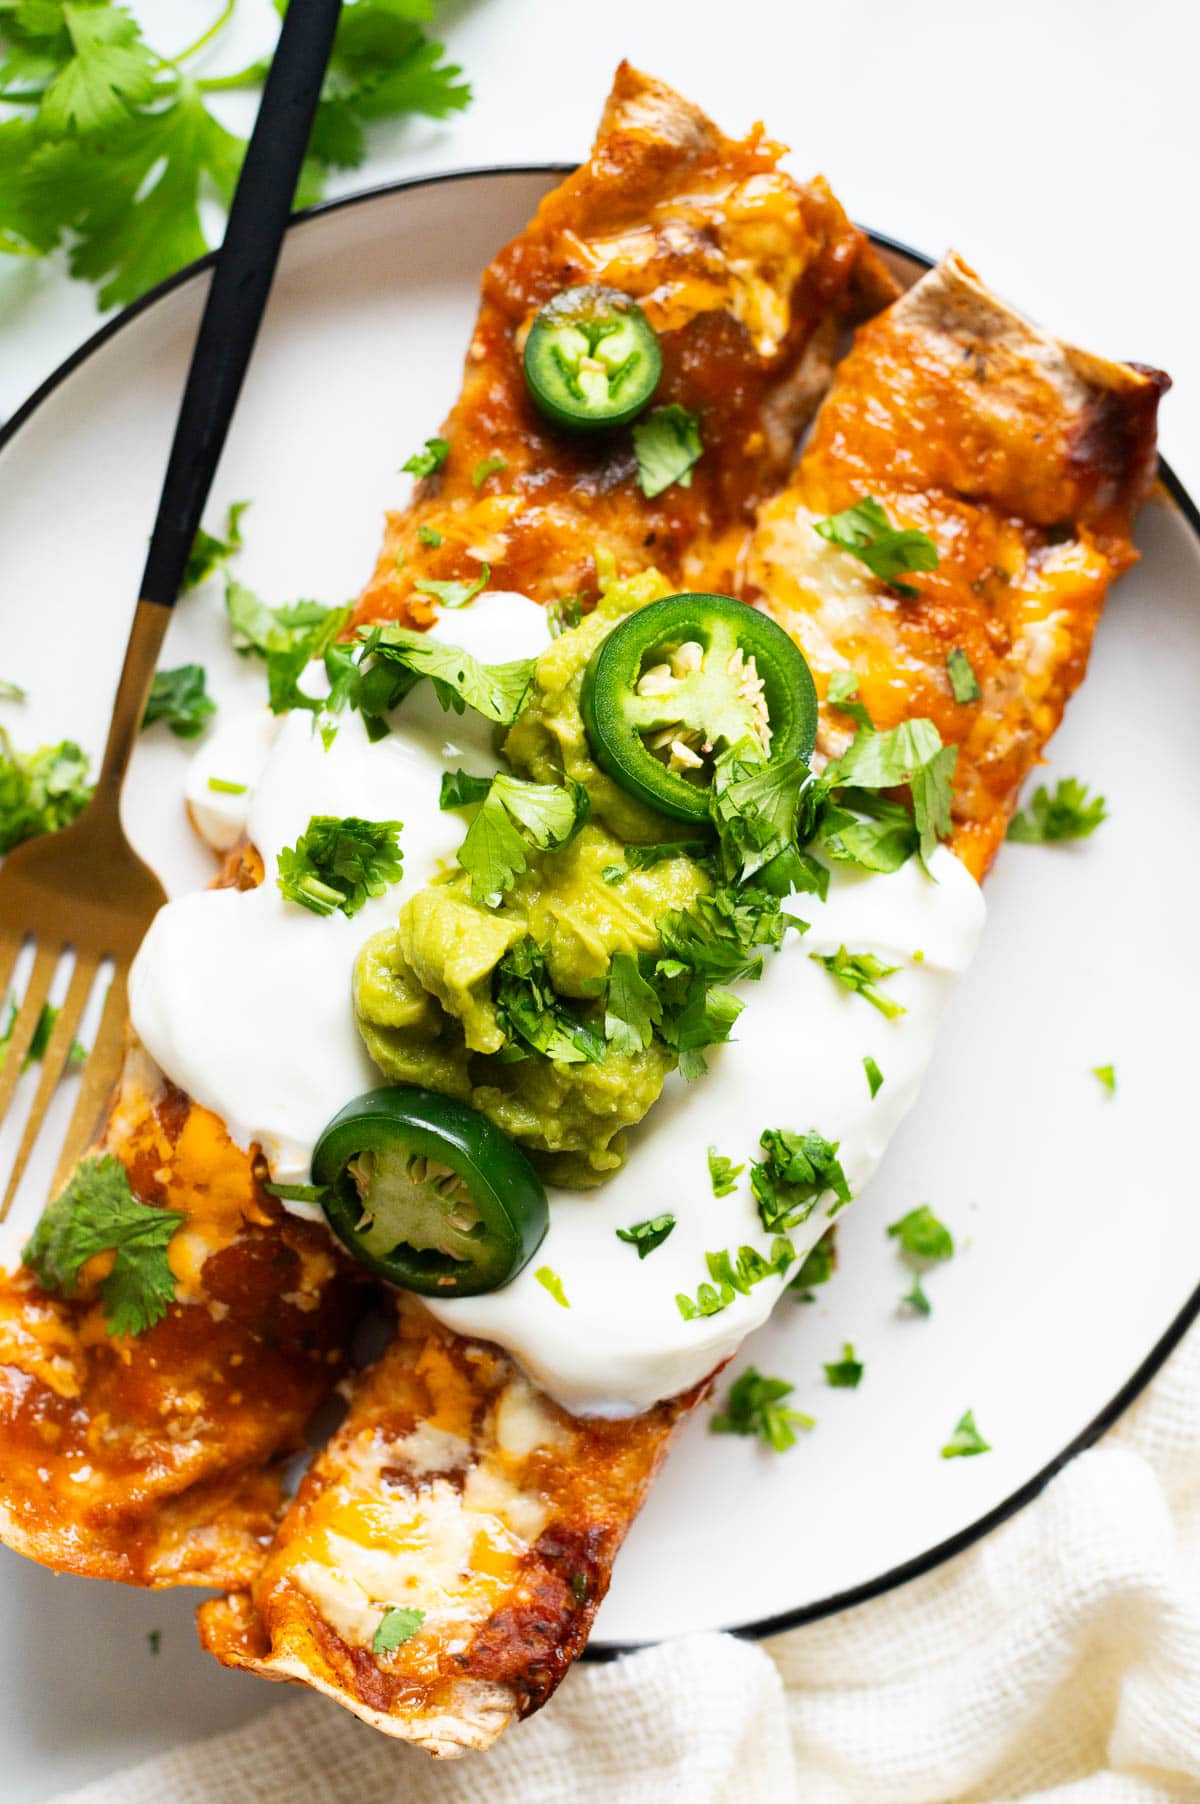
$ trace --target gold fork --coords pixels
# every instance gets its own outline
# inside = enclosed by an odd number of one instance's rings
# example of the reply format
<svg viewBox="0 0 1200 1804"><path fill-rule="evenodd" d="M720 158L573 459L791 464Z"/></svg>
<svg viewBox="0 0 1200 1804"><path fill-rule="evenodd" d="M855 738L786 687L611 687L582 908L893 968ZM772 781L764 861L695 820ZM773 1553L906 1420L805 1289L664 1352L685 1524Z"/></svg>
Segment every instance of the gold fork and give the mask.
<svg viewBox="0 0 1200 1804"><path fill-rule="evenodd" d="M0 997L5 994L24 941L36 941L35 957L0 1073L0 1125L4 1120L59 962L69 948L76 954L67 992L44 1051L38 1087L0 1207L0 1222L6 1216L40 1132L100 966L111 958L115 970L55 1172L52 1194L63 1184L87 1143L118 1073L127 1011L126 980L132 956L165 895L159 880L128 843L119 820L119 792L139 731L157 659L267 301L339 16L341 0L309 0L288 8L235 194L194 348L95 795L74 824L10 851L0 871Z"/></svg>

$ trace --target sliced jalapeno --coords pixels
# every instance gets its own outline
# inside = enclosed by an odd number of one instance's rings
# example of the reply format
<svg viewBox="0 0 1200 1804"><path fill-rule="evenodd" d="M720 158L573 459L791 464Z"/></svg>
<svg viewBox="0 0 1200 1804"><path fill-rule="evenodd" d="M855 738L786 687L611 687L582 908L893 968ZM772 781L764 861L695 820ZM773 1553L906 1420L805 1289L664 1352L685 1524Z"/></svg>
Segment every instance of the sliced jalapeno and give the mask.
<svg viewBox="0 0 1200 1804"><path fill-rule="evenodd" d="M487 1119L459 1101L414 1086L397 1085L376 1089L346 1105L323 1132L313 1154L312 1171L330 1227L355 1258L390 1284L425 1295L447 1297L473 1295L497 1289L511 1280L533 1255L548 1228L548 1207L542 1184L519 1149Z"/></svg>
<svg viewBox="0 0 1200 1804"><path fill-rule="evenodd" d="M657 337L638 304L621 291L600 285L578 285L561 290L535 317L526 340L523 360L526 381L535 404L552 422L575 431L614 427L632 420L651 399L661 375L662 359Z"/></svg>
<svg viewBox="0 0 1200 1804"><path fill-rule="evenodd" d="M706 820L714 760L723 750L749 739L764 760L810 757L815 741L819 705L807 662L786 632L767 615L724 595L687 593L660 599L628 617L603 640L587 665L580 699L585 726L596 760L628 792L670 818L688 821Z"/></svg>

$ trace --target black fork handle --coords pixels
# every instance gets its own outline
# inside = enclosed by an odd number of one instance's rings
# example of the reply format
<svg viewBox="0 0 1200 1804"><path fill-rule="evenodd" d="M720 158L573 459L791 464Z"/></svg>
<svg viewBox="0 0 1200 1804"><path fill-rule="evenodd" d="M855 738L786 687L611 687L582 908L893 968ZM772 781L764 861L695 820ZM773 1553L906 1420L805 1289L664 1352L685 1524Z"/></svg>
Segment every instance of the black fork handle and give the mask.
<svg viewBox="0 0 1200 1804"><path fill-rule="evenodd" d="M166 610L174 605L236 404L270 291L340 13L342 0L292 0L284 19L256 121L237 184L188 373L140 591L141 598Z"/></svg>

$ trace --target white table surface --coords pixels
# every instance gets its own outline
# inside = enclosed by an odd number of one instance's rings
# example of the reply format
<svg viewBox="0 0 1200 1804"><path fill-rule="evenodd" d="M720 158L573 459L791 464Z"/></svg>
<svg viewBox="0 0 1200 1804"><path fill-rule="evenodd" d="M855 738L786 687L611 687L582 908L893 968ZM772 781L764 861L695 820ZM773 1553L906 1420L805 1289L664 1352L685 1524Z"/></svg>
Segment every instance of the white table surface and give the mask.
<svg viewBox="0 0 1200 1804"><path fill-rule="evenodd" d="M954 244L993 285L1052 329L1098 352L1158 364L1176 378L1162 415L1163 449L1186 483L1200 491L1200 336L1194 327L1200 271L1195 214L1200 185L1200 144L1195 87L1200 11L1190 0L880 0L603 0L446 0L438 29L476 87L468 112L441 124L421 119L374 131L369 164L331 180L333 194L401 175L482 164L579 158L585 153L615 61L622 55L671 81L735 133L759 118L792 147L796 173L825 172L854 218L935 254ZM92 289L68 280L59 264L0 258L0 417L6 415L98 322ZM213 73L234 68L269 45L274 27L270 0L244 0L207 66ZM133 0L157 47L188 43L214 14L217 0ZM244 130L253 104L247 96L221 96L222 117Z"/></svg>
<svg viewBox="0 0 1200 1804"><path fill-rule="evenodd" d="M443 124L420 120L374 133L369 164L330 181L331 194L405 175L489 164L570 160L584 156L616 60L624 54L703 104L732 133L760 118L791 147L797 174L824 171L854 218L934 254L953 244L1003 293L1051 328L1097 351L1163 366L1177 383L1162 412L1162 447L1184 480L1200 495L1200 338L1195 323L1200 268L1194 219L1200 176L1195 70L1200 41L1200 10L1192 0L1008 0L1004 7L964 0L612 0L447 0L438 28L476 86L470 111ZM39 1699L53 1672L29 1673L30 1688L0 1708L0 1747L31 1711L46 1725L46 1770L16 1783L22 1798L95 1775L119 1761L187 1737L195 1708L229 1725L263 1709L264 1694L214 1667L204 1678L205 1698L178 1698L159 1680L160 1662L130 1657L127 1721L61 1725ZM0 418L6 417L99 322L92 289L69 280L63 263L0 258ZM133 0L159 48L189 42L216 12L216 0ZM127 1593L129 1650L154 1627L166 1641L190 1635L191 1597ZM241 0L237 18L208 65L213 73L237 67L271 42L270 0ZM247 129L252 103L230 95L219 106L226 123Z"/></svg>

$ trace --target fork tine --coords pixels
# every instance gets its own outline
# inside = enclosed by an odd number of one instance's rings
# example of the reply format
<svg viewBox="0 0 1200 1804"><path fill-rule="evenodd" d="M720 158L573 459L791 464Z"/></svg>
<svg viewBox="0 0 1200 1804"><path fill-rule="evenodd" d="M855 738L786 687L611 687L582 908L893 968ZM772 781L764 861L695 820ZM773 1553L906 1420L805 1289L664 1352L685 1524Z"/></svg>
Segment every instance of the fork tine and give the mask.
<svg viewBox="0 0 1200 1804"><path fill-rule="evenodd" d="M34 963L19 1009L6 1055L0 1068L0 1125L4 1119L21 1072L21 1067L29 1048L61 954L61 949L55 949L39 944Z"/></svg>
<svg viewBox="0 0 1200 1804"><path fill-rule="evenodd" d="M0 1223L6 1219L30 1156L37 1141L52 1097L65 1067L74 1036L90 994L100 960L98 955L80 953L77 957L68 990L42 1059L40 1080L0 1206Z"/></svg>
<svg viewBox="0 0 1200 1804"><path fill-rule="evenodd" d="M0 936L0 1006L5 1002L12 976L25 936L22 930Z"/></svg>
<svg viewBox="0 0 1200 1804"><path fill-rule="evenodd" d="M63 1144L50 1192L51 1199L62 1189L91 1140L102 1111L118 1075L123 1050L127 1005L126 991L127 965L118 965L113 974L99 1023L82 1077L75 1108Z"/></svg>

